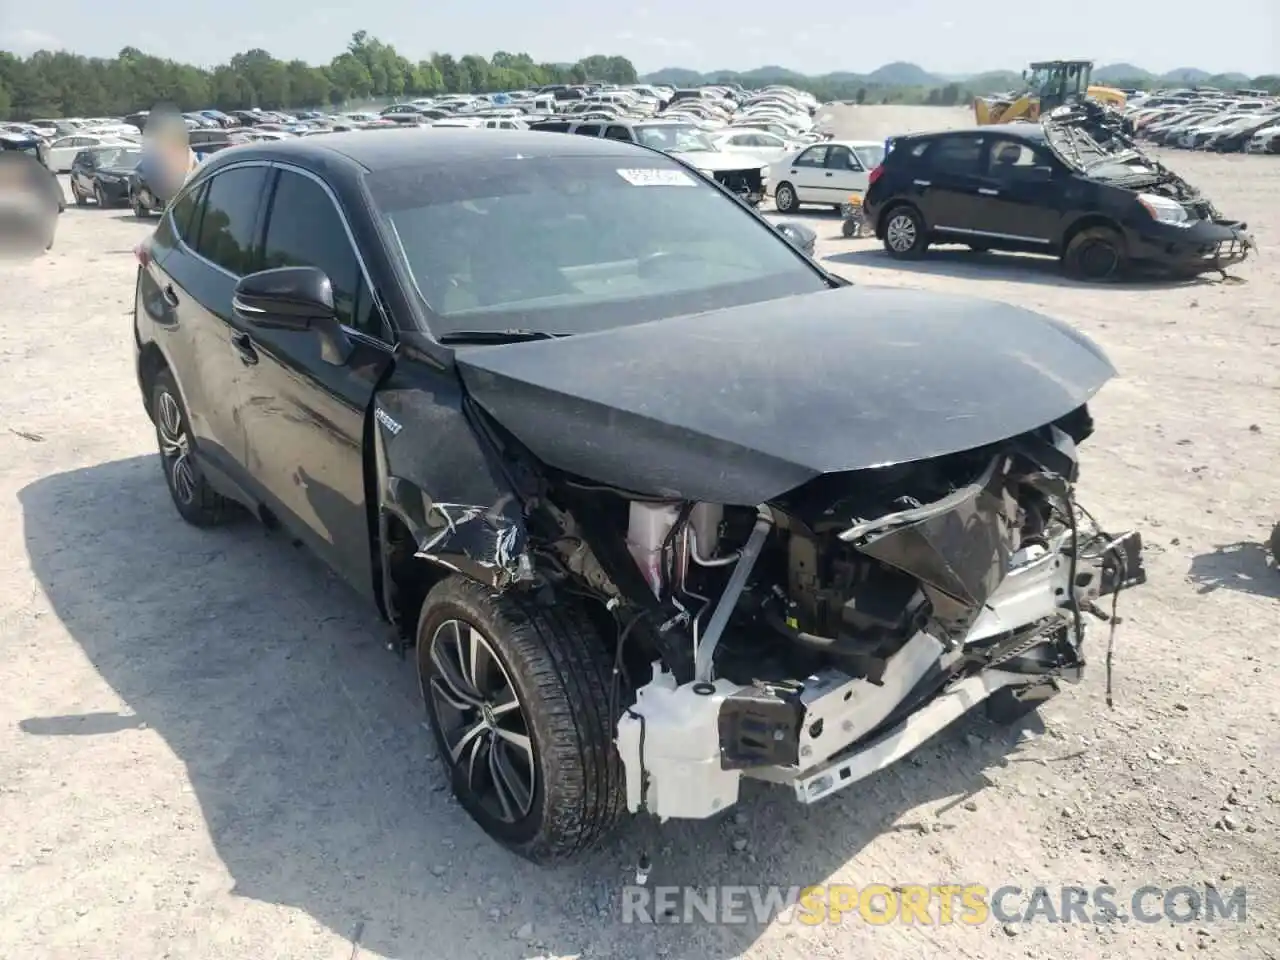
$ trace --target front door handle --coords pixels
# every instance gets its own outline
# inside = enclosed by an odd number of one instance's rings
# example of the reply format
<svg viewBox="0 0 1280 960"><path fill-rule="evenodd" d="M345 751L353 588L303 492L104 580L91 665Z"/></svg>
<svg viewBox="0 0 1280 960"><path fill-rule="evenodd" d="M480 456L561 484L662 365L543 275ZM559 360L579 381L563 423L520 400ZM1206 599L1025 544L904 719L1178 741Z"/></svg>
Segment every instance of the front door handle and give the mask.
<svg viewBox="0 0 1280 960"><path fill-rule="evenodd" d="M979 188L978 192L983 195L992 196L999 196L999 190L991 188Z"/></svg>
<svg viewBox="0 0 1280 960"><path fill-rule="evenodd" d="M179 304L179 299L171 283L162 288L162 298L171 306L176 308Z"/></svg>
<svg viewBox="0 0 1280 960"><path fill-rule="evenodd" d="M232 342L240 356L241 361L247 365L253 365L258 363L259 357L253 345L252 340L249 333L237 333L232 336Z"/></svg>
<svg viewBox="0 0 1280 960"><path fill-rule="evenodd" d="M913 182L915 186L926 187L931 186L931 181L927 180L919 179L915 179Z"/></svg>
<svg viewBox="0 0 1280 960"><path fill-rule="evenodd" d="M833 176L833 172L826 172L825 175L828 178Z"/></svg>

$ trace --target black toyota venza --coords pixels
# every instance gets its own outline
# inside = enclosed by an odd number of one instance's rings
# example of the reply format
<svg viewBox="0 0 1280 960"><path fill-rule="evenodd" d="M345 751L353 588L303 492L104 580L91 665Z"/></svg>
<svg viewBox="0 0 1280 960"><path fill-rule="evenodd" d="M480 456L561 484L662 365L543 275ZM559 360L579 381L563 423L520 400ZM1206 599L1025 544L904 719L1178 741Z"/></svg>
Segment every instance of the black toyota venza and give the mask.
<svg viewBox="0 0 1280 960"><path fill-rule="evenodd" d="M744 775L784 785L809 804L893 762L980 701L1006 715L1030 709L1082 670L1085 623L1099 598L1143 578L1138 536L1105 534L1075 504L1076 446L1093 431L1086 403L1115 372L1096 345L1061 323L1012 306L905 290L853 287L829 274L734 196L673 158L632 144L538 132L439 130L347 133L244 147L212 156L178 195L138 254L136 326L138 384L158 437L163 475L182 518L205 527L247 512L310 546L388 619L415 660L427 715L458 800L492 837L535 862L567 857L598 841L625 812L704 819L734 804Z"/></svg>

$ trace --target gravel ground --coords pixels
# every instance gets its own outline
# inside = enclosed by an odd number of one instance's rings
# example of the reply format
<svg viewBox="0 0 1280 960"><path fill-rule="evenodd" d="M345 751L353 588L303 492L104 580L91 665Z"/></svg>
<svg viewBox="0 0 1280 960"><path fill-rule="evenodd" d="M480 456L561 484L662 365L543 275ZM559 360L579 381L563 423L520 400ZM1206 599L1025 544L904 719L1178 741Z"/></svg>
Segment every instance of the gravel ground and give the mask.
<svg viewBox="0 0 1280 960"><path fill-rule="evenodd" d="M497 849L449 799L427 742L411 669L383 648L388 635L372 613L302 552L250 524L210 533L185 527L169 504L133 375L130 336L135 266L130 250L149 230L125 212L69 208L52 253L29 265L0 267L7 305L0 347L0 801L0 958L257 958L778 957L1150 957L1199 948L1219 957L1280 957L1280 752L1275 667L1280 656L1280 573L1268 567L1262 544L1280 514L1279 267L1270 252L1280 243L1280 160L1176 153L1172 162L1230 214L1249 220L1264 251L1234 282L1088 287L1063 281L1049 260L947 252L912 265L889 263L873 240L842 240L835 217L811 216L825 263L858 282L932 288L1017 303L1064 319L1100 341L1122 373L1096 401L1097 433L1082 452L1085 502L1109 527L1139 526L1148 538L1150 584L1121 598L1113 710L1106 709L1101 655L1089 676L1015 731L968 719L905 762L809 810L769 788L748 789L736 814L711 823L637 825L585 863L537 870ZM822 924L623 926L619 893L642 849L654 855L653 883L1114 885L1120 902L1144 884L1248 887L1245 923L912 925ZM845 107L833 118L843 135L877 137L914 128L964 124L962 110Z"/></svg>

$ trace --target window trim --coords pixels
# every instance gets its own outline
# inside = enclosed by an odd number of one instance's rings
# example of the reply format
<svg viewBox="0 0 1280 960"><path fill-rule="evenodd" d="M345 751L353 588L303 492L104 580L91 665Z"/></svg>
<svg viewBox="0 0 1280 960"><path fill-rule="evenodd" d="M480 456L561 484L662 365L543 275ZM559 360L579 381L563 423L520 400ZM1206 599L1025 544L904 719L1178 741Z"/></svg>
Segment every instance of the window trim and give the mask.
<svg viewBox="0 0 1280 960"><path fill-rule="evenodd" d="M169 220L177 242L188 252L200 261L237 282L242 278L206 257L185 241L173 220L172 211L178 200L189 191L198 191L204 185L209 183L220 174L235 169L254 167L264 167L269 169L270 164L262 160L255 159L234 162L218 168L197 179L191 181L169 202L164 215ZM261 207L259 207L254 226L254 243L258 239L257 235L261 229ZM207 201L207 195L198 208L202 225L205 205Z"/></svg>
<svg viewBox="0 0 1280 960"><path fill-rule="evenodd" d="M263 158L254 158L235 162L204 171L185 186L169 205L163 216L168 219L175 238L175 243L192 256L238 283L241 278L205 257L188 244L182 236L172 215L174 204L189 191L197 191L225 171L248 167L262 167L267 169L269 177L272 170L285 170L303 175L317 183L326 194L336 210L361 271L361 275L375 307L381 315L383 331L393 339L380 338L340 323L344 332L393 351L400 335L384 303L380 292L372 282L370 272L352 232L348 219L332 188L321 178L311 171L287 162ZM259 221L255 225L255 243L265 240L266 207L259 209ZM264 200L274 202L275 185L271 183L271 195ZM203 218L203 203L199 213Z"/></svg>

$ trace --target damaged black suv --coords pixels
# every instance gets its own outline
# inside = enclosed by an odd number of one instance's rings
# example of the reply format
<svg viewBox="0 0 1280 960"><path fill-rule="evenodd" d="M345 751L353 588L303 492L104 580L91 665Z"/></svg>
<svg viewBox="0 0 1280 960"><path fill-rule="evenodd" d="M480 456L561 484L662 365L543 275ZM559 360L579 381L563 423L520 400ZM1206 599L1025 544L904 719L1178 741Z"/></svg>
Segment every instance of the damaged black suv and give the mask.
<svg viewBox="0 0 1280 960"><path fill-rule="evenodd" d="M885 161L871 173L862 211L890 255L901 260L919 258L931 244L964 244L977 251L999 250L1058 256L1069 274L1084 280L1106 280L1134 266L1155 267L1184 276L1224 269L1245 260L1255 245L1245 223L1225 219L1194 187L1125 140L1112 140L1091 114L1063 107L1034 124L1025 122L891 138Z"/></svg>
<svg viewBox="0 0 1280 960"><path fill-rule="evenodd" d="M759 215L673 158L627 143L538 132L442 130L351 133L249 146L213 156L181 191L139 253L135 319L138 381L174 505L189 523L212 526L247 511L308 545L381 610L415 660L427 715L458 800L492 837L534 862L567 857L597 842L626 811L705 819L733 805L744 775L784 785L809 804L897 760L972 706L988 700L1007 712L1030 709L1083 669L1085 622L1096 600L1142 578L1138 537L1106 535L1075 504L1076 448L1093 430L1086 403L1115 371L1096 346L1063 324L1011 306L903 290L854 288L826 273Z"/></svg>

